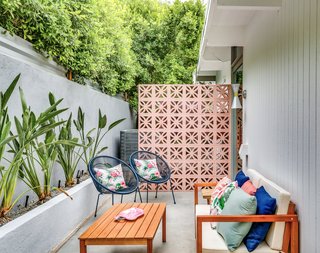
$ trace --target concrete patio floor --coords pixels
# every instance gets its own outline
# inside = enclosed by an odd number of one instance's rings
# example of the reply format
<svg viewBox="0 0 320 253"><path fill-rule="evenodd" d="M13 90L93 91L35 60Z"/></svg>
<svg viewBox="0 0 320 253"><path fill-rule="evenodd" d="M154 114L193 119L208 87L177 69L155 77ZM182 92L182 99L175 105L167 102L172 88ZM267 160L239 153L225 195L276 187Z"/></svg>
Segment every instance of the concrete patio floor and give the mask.
<svg viewBox="0 0 320 253"><path fill-rule="evenodd" d="M195 247L194 211L193 200L193 192L175 192L177 205L173 204L172 196L170 192L160 192L157 199L154 198L154 193L149 194L149 202L163 202L167 203L167 242L163 243L161 239L162 234L161 229L161 223L160 225L153 243L153 253L195 253ZM147 252L146 246L127 246L121 245L119 246L88 246L88 253L142 253ZM91 218L77 233L70 238L58 252L61 253L79 253L79 242L78 237L97 219ZM111 200L109 199L106 204L98 213L97 218L99 218L104 211L111 207ZM124 197L124 202L133 202L133 195ZM145 201L146 193L142 193L143 201ZM120 200L120 198L116 198L115 204Z"/></svg>

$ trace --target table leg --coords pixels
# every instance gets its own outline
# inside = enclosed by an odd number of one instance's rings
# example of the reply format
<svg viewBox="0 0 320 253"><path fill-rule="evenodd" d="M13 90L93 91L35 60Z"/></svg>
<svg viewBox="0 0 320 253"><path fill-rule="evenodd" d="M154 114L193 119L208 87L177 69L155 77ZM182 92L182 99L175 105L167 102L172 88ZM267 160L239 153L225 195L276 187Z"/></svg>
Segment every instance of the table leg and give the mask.
<svg viewBox="0 0 320 253"><path fill-rule="evenodd" d="M165 207L164 213L162 219L162 241L165 242L166 242L166 209Z"/></svg>
<svg viewBox="0 0 320 253"><path fill-rule="evenodd" d="M153 239L148 239L147 242L147 253L152 253L153 249Z"/></svg>
<svg viewBox="0 0 320 253"><path fill-rule="evenodd" d="M80 253L87 253L87 246L85 245L85 241L84 240L80 240Z"/></svg>

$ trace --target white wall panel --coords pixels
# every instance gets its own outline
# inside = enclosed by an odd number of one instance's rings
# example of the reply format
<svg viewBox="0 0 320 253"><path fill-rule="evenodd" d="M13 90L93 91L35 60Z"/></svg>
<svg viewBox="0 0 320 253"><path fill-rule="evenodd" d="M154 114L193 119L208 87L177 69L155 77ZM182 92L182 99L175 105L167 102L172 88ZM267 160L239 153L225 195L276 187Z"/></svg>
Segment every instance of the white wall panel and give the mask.
<svg viewBox="0 0 320 253"><path fill-rule="evenodd" d="M292 198L297 204L301 224L300 231L301 253L317 253L320 246L319 238L320 216L320 192L318 184L320 177L320 101L320 89L319 85L320 79L320 42L320 3L316 0L284 0L282 9L277 12L256 13L246 32L246 39L244 51L244 87L247 91L248 97L244 102L244 142L249 143L249 167L254 168L292 193Z"/></svg>

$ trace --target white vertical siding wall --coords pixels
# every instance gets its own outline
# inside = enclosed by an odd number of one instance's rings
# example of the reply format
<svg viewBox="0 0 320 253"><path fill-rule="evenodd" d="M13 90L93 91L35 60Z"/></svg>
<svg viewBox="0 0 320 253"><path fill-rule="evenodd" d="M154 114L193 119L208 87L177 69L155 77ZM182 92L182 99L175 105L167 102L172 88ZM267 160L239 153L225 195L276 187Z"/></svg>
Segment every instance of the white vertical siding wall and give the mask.
<svg viewBox="0 0 320 253"><path fill-rule="evenodd" d="M320 3L316 0L283 0L283 6L279 12L265 13L258 13L247 28L246 43L244 50L244 87L247 91L248 95L244 103L244 142L249 143L249 167L254 168L292 193L293 201L297 202L300 219L300 240L301 244L300 253L315 253L320 252L320 211L320 189L318 185L320 181L320 53Z"/></svg>

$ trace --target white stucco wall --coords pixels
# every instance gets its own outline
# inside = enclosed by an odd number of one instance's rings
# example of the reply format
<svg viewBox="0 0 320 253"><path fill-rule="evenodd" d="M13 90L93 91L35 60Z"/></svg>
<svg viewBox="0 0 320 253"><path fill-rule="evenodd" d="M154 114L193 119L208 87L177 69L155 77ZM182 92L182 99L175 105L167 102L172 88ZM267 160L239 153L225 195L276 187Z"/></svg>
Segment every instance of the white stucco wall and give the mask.
<svg viewBox="0 0 320 253"><path fill-rule="evenodd" d="M32 51L29 44L17 39L9 41L5 41L9 36L0 35L0 90L4 91L18 74L21 73L21 77L18 84L24 91L27 102L31 107L34 112L39 113L49 106L48 97L48 93L51 92L55 95L57 99L64 98L60 108L71 108L63 115L66 120L71 111L75 117L79 106L83 109L86 118L85 123L87 130L96 127L98 118L98 110L101 109L102 113L107 114L109 124L112 122L121 118L127 119L109 132L102 145L110 147L104 154L119 156L119 148L120 130L134 128L134 124L130 109L128 104L120 99L106 95L89 87L80 85L68 80L61 74L61 70L56 67L52 68L50 63L45 67L46 59ZM12 119L14 114L20 117L21 113L21 108L18 87L16 89L9 103L9 112ZM60 178L64 183L62 171L58 165L53 182L56 186ZM17 193L25 189L24 183L19 182L17 190ZM79 165L79 169L87 169L83 163ZM29 53L25 55L20 55L25 49ZM11 46L5 47L2 43L10 44Z"/></svg>
<svg viewBox="0 0 320 253"><path fill-rule="evenodd" d="M320 88L319 84L320 68L320 6L317 0L284 0L280 12L272 12L258 13L251 22L247 30L244 52L244 87L247 91L247 98L244 102L244 142L249 144L249 167L257 170L291 192L293 201L297 203L300 222L300 253L318 253L320 248L320 189L319 185L320 179L320 102Z"/></svg>

